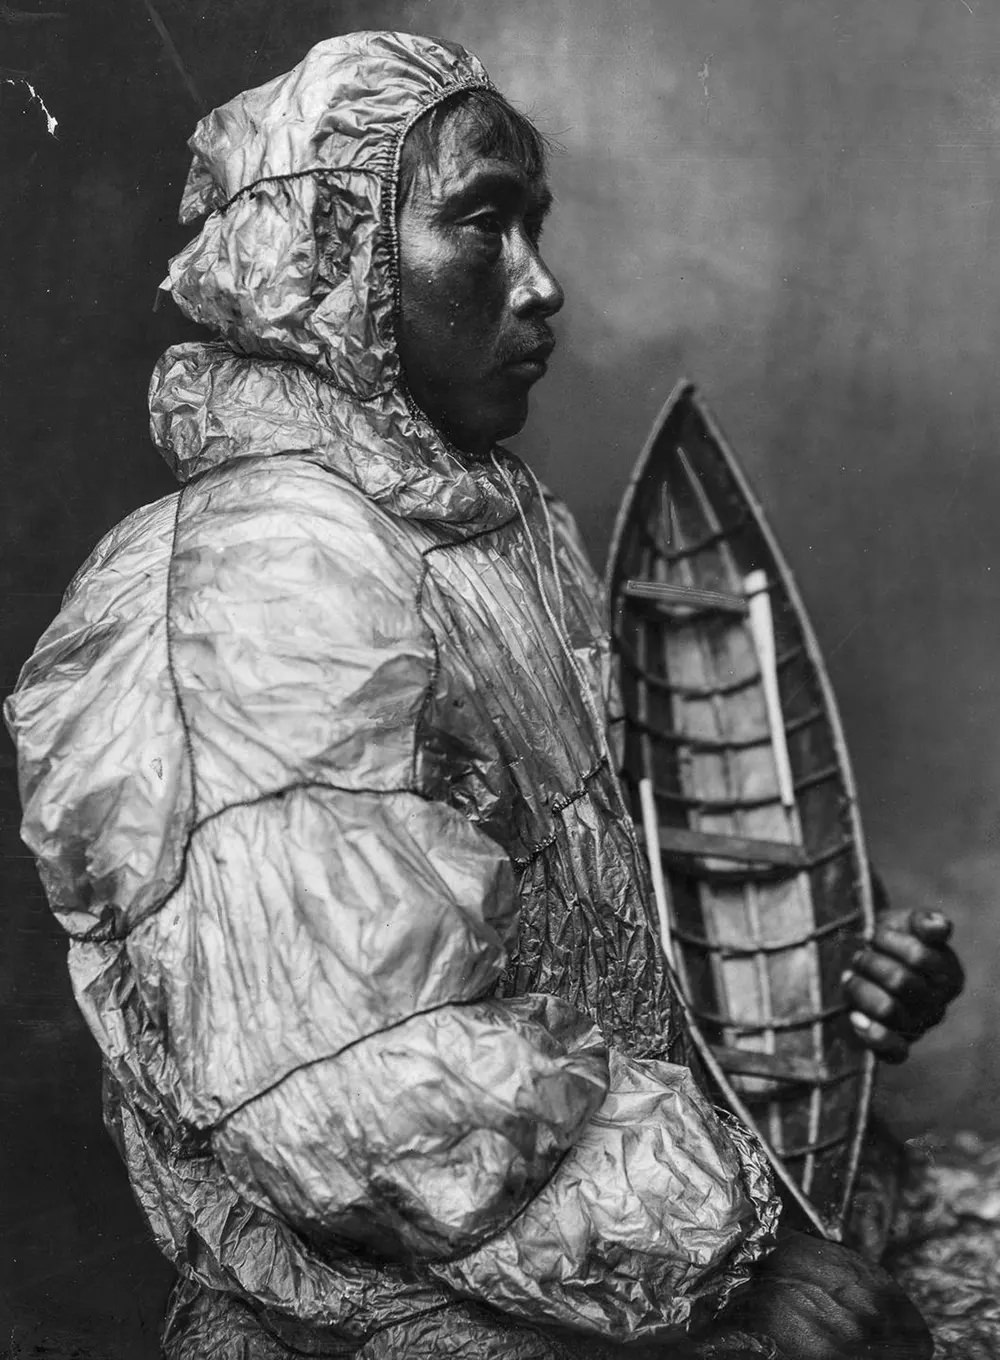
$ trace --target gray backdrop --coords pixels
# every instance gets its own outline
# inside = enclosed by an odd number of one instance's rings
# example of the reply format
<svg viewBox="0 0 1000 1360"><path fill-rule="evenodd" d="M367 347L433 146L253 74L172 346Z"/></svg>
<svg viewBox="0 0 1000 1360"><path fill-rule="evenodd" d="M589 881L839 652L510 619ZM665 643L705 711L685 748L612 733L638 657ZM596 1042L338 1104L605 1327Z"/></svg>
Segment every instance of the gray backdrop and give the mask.
<svg viewBox="0 0 1000 1360"><path fill-rule="evenodd" d="M911 1137L957 1125L996 1133L1000 991L996 990L1000 782L1000 639L994 625L1000 570L994 508L1000 501L1000 396L993 378L1000 327L994 266L1000 125L1000 11L981 0L659 0L525 0L332 3L315 0L156 0L155 23L147 0L20 0L31 20L0 19L2 198L3 514L2 678L8 688L77 564L113 521L171 488L145 438L144 395L150 367L164 345L193 334L170 305L151 311L165 261L187 237L173 221L188 160L183 144L199 111L290 66L314 40L351 28L393 26L454 36L479 52L498 81L561 145L551 173L558 202L544 247L567 292L559 352L518 447L572 504L599 560L630 465L659 406L681 373L699 381L755 481L806 596L841 701L873 854L898 903L943 907L954 915L971 985L944 1029L883 1085L900 1127ZM0 1066L0 1131L13 1189L0 1230L0 1292L14 1301L14 1345L51 1344L50 1354L146 1355L167 1277L145 1240L98 1122L95 1050L77 1018L63 975L64 946L41 906L32 868L17 840L9 747L3 746L3 844L8 924L0 964L0 1008L6 1027ZM59 124L54 138L21 78L29 78Z"/></svg>

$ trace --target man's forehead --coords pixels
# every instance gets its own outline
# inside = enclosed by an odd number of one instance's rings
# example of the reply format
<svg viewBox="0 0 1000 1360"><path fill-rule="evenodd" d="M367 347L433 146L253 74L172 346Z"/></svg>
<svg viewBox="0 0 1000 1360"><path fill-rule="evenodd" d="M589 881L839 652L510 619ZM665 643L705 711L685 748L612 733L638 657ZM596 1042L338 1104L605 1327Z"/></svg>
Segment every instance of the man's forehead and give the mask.
<svg viewBox="0 0 1000 1360"><path fill-rule="evenodd" d="M552 201L552 195L544 173L530 174L524 166L509 160L472 153L468 157L456 158L451 164L445 163L440 166L441 174L437 180L435 197L441 199L490 197L525 198L535 210L548 211Z"/></svg>
<svg viewBox="0 0 1000 1360"><path fill-rule="evenodd" d="M425 165L428 186L436 199L490 193L522 194L530 198L535 206L546 212L551 204L552 195L543 169L506 156L484 153L481 131L474 121L462 117L462 109L451 114L440 130L432 165Z"/></svg>
<svg viewBox="0 0 1000 1360"><path fill-rule="evenodd" d="M480 192L518 193L530 198L536 210L547 211L552 200L542 159L535 155L519 156L511 146L498 147L480 119L465 105L459 103L444 112L435 129L435 135L421 146L415 174L435 200Z"/></svg>

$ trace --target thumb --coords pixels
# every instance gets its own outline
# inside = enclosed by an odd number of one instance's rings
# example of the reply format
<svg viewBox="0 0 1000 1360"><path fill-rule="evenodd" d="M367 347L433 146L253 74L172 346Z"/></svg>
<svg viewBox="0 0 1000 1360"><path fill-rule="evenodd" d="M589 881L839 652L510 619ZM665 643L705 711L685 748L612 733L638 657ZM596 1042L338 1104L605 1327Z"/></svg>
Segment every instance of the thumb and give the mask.
<svg viewBox="0 0 1000 1360"><path fill-rule="evenodd" d="M924 943L930 945L942 945L947 943L953 932L953 923L939 911L915 911L910 914L910 927L913 934Z"/></svg>

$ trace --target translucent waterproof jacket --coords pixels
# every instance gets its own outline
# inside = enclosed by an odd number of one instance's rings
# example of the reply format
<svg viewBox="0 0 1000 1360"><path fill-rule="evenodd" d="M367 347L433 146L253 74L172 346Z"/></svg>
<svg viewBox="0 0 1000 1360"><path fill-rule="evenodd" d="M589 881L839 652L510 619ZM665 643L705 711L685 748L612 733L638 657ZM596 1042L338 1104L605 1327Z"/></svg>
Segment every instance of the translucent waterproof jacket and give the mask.
<svg viewBox="0 0 1000 1360"><path fill-rule="evenodd" d="M444 43L398 34L359 34L319 44L294 71L213 111L197 128L181 219L207 218L200 234L171 265L168 286L184 311L216 330L218 343L177 345L159 362L151 388L152 436L183 484L179 493L137 511L98 545L26 667L7 711L20 756L25 829L54 911L68 932L74 992L105 1057L108 1117L154 1235L183 1276L167 1332L168 1355L548 1356L593 1344L668 1341L721 1306L769 1241L778 1209L756 1142L710 1109L683 1064L683 1037L654 934L646 876L601 735L610 655L597 589L565 510L544 500L516 457L480 463L453 452L404 397L393 336L396 186L400 141L419 114L457 90L489 83L476 59Z"/></svg>

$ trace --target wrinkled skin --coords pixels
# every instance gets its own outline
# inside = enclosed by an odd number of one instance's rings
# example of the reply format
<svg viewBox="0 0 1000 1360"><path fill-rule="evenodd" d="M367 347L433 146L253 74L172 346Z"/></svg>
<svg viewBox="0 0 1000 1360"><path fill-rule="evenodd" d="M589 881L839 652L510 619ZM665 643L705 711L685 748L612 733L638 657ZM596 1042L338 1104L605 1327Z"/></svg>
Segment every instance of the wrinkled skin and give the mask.
<svg viewBox="0 0 1000 1360"><path fill-rule="evenodd" d="M856 954L844 979L845 993L854 1009L851 1018L859 1038L885 1061L900 1063L906 1059L911 1043L943 1020L947 1006L962 992L964 978L962 967L948 943L952 932L951 922L938 912L897 912L884 914L870 944Z"/></svg>
<svg viewBox="0 0 1000 1360"><path fill-rule="evenodd" d="M436 161L421 168L399 213L401 315L397 321L397 341L407 387L413 400L452 444L464 452L484 457L498 440L517 433L526 421L530 386L542 376L554 342L547 320L563 305L563 290L538 253L539 236L552 198L543 177L529 178L522 167L502 159L482 157L469 137L460 105L443 122Z"/></svg>

